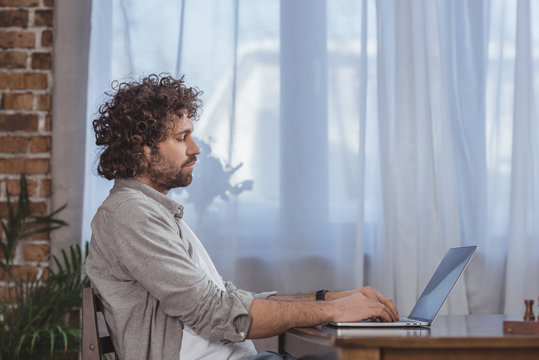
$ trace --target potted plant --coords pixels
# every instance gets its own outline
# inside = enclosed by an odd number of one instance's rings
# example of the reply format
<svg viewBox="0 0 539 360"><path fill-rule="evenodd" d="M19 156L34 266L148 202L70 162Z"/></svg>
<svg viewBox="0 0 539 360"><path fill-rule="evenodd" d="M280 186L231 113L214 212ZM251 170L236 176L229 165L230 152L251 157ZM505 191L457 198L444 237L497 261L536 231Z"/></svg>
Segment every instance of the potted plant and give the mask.
<svg viewBox="0 0 539 360"><path fill-rule="evenodd" d="M65 207L65 205L45 216L39 217L30 216L29 207L30 203L25 175L20 176L20 195L16 205L11 203L9 194L7 194L8 218L1 223L3 235L0 242L0 267L0 271L4 271L4 300L0 304L0 360L23 359L40 359L64 357L77 352L80 348L81 332L78 322L78 313L76 309L80 306L82 288L89 286L89 280L82 272L84 259L80 246L76 244L61 252L60 258L52 256L56 268L47 267L39 277L21 279L13 275L14 252L19 240L41 233L54 231L68 224L56 217ZM75 321L70 316L75 310L77 314Z"/></svg>

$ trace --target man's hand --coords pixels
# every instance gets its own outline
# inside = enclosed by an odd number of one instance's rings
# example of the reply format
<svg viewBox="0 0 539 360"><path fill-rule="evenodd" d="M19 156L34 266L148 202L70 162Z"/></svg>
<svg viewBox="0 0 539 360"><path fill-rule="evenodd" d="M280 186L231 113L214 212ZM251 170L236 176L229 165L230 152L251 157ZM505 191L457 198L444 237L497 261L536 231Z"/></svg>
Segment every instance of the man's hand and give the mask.
<svg viewBox="0 0 539 360"><path fill-rule="evenodd" d="M330 302L334 307L334 311L332 315L332 322L346 322L359 321L369 319L379 319L383 321L394 321L398 320L398 314L395 307L394 309L377 299L372 298L360 292L335 300L331 300ZM384 297L390 304L394 306L392 301ZM372 295L371 291L368 295Z"/></svg>
<svg viewBox="0 0 539 360"><path fill-rule="evenodd" d="M362 288L354 290L340 291L331 291L326 293L326 300L335 300L340 299L354 295L359 293L374 301L379 302L387 307L391 316L391 321L395 321L399 319L398 311L393 301L383 295L374 288L370 286L367 286Z"/></svg>

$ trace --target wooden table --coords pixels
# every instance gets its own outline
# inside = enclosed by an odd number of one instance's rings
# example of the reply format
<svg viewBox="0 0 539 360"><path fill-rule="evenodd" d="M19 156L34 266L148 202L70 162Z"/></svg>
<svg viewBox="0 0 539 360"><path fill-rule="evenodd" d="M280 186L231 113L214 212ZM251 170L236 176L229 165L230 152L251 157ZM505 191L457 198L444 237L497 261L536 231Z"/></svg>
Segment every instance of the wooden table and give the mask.
<svg viewBox="0 0 539 360"><path fill-rule="evenodd" d="M293 329L280 336L279 342L280 350L302 359L309 360L322 359L326 360L337 359L350 360L354 359L369 360L402 360L406 359L423 360L437 359L444 360L470 359L509 360L539 359L539 336L503 335L503 320L522 320L521 316L489 315L468 315L466 316L438 316L430 328L409 328L363 329L355 328L351 329L335 328L327 325L314 328L301 328Z"/></svg>

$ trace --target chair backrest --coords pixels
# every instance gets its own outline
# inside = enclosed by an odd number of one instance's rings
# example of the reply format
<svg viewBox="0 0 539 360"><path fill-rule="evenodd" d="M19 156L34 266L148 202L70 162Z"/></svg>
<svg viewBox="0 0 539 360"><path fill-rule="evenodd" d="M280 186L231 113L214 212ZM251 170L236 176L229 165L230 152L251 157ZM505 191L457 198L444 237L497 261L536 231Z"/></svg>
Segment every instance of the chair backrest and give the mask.
<svg viewBox="0 0 539 360"><path fill-rule="evenodd" d="M100 360L101 355L115 352L110 336L104 336L100 337L97 317L97 313L102 311L102 306L99 300L96 296L91 288L84 288L82 292L82 360Z"/></svg>

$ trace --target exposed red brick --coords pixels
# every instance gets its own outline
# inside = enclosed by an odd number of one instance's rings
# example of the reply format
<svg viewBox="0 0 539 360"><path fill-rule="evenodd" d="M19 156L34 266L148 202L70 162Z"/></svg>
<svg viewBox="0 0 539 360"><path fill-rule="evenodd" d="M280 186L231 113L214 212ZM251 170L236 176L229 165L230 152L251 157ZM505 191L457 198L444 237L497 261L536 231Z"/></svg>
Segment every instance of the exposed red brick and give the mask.
<svg viewBox="0 0 539 360"><path fill-rule="evenodd" d="M53 23L53 11L51 10L36 10L35 14L34 23L35 26L45 26L52 27Z"/></svg>
<svg viewBox="0 0 539 360"><path fill-rule="evenodd" d="M33 94L29 92L23 93L4 93L2 99L2 109L12 109L31 110L33 107Z"/></svg>
<svg viewBox="0 0 539 360"><path fill-rule="evenodd" d="M52 131L52 117L50 115L46 115L45 120L44 128L43 130L48 132Z"/></svg>
<svg viewBox="0 0 539 360"><path fill-rule="evenodd" d="M18 196L20 193L20 180L18 179L7 179L6 183L7 187L7 192L8 192L10 196ZM32 179L27 178L27 189L29 196L33 196L36 192L37 185L37 181Z"/></svg>
<svg viewBox="0 0 539 360"><path fill-rule="evenodd" d="M27 137L23 136L0 136L0 152L9 153L25 153L27 150L28 141Z"/></svg>
<svg viewBox="0 0 539 360"><path fill-rule="evenodd" d="M30 73L18 72L14 72L9 75L9 87L12 89L46 89L48 85L48 78L46 73Z"/></svg>
<svg viewBox="0 0 539 360"><path fill-rule="evenodd" d="M9 174L18 174L22 173L27 174L45 174L49 173L50 169L50 160L41 158L0 158L0 173Z"/></svg>
<svg viewBox="0 0 539 360"><path fill-rule="evenodd" d="M45 47L49 47L53 45L53 32L50 30L44 30L42 33L41 41L41 45Z"/></svg>
<svg viewBox="0 0 539 360"><path fill-rule="evenodd" d="M26 68L27 55L25 52L15 51L0 51L0 67L9 68Z"/></svg>
<svg viewBox="0 0 539 360"><path fill-rule="evenodd" d="M14 89L23 89L25 88L24 83L24 77L25 73L19 72L13 72L8 75L8 84L9 88Z"/></svg>
<svg viewBox="0 0 539 360"><path fill-rule="evenodd" d="M26 27L28 24L28 10L18 9L16 10L0 10L0 27L8 27L12 26L21 27Z"/></svg>
<svg viewBox="0 0 539 360"><path fill-rule="evenodd" d="M0 251L0 260L4 261L5 259L5 257L3 251ZM11 258L13 259L15 257L16 249L12 249ZM4 241L5 244L5 240L1 240ZM4 202L3 204L5 204Z"/></svg>
<svg viewBox="0 0 539 360"><path fill-rule="evenodd" d="M50 248L49 244L39 244L25 243L23 249L23 256L26 261L33 261L40 262L47 261L50 253Z"/></svg>
<svg viewBox="0 0 539 360"><path fill-rule="evenodd" d="M47 281L50 275L50 273L49 268L45 267L44 269L43 267L41 278L43 281Z"/></svg>
<svg viewBox="0 0 539 360"><path fill-rule="evenodd" d="M24 171L25 167L26 159L24 158L2 158L4 159L0 159L0 173L18 174Z"/></svg>
<svg viewBox="0 0 539 360"><path fill-rule="evenodd" d="M51 195L51 189L52 185L51 183L51 179L43 179L41 180L40 191L40 196L43 197L50 197Z"/></svg>
<svg viewBox="0 0 539 360"><path fill-rule="evenodd" d="M45 215L46 213L46 207L45 203L37 203L40 205L35 205L36 203L31 203L30 212L30 216L41 216ZM29 236L21 238L21 240L50 240L50 234L48 231L44 231L39 233L33 234ZM38 230L41 228L46 228L47 226L46 224L42 224L31 229L33 231ZM35 214L40 214L38 213L42 213L44 215L37 215ZM36 209L35 206L39 206ZM34 206L34 208L31 207Z"/></svg>
<svg viewBox="0 0 539 360"><path fill-rule="evenodd" d="M30 216L34 217L41 216L45 216L47 213L47 204L44 202L31 202L29 208L29 210Z"/></svg>
<svg viewBox="0 0 539 360"><path fill-rule="evenodd" d="M49 152L51 149L51 136L32 136L30 139L30 152L34 153L41 152Z"/></svg>
<svg viewBox="0 0 539 360"><path fill-rule="evenodd" d="M6 88L8 87L8 83L9 79L8 74L4 72L3 72L1 73L0 74L0 88Z"/></svg>
<svg viewBox="0 0 539 360"><path fill-rule="evenodd" d="M10 194L12 201L16 202L20 192L18 174L23 173L27 174L28 191L32 201L30 205L30 216L44 216L51 210L47 200L51 195L50 163L51 139L50 133L52 126L50 110L52 106L51 78L53 40L54 0L0 0L0 155L0 183L0 191ZM13 270L18 280L34 279L41 269L24 262L48 262L50 254L50 233L46 231L21 240L19 247L21 264L17 263ZM0 301L12 300L14 294L9 293L5 284L0 289ZM5 194L1 194L4 199L0 204L0 221L4 221L7 214L7 205L5 201ZM44 278L49 275L45 268L43 272ZM39 201L34 197L44 198L46 201ZM4 278L4 274L0 274L0 281ZM3 235L0 230L0 242Z"/></svg>
<svg viewBox="0 0 539 360"><path fill-rule="evenodd" d="M35 33L27 31L0 31L0 48L35 48Z"/></svg>
<svg viewBox="0 0 539 360"><path fill-rule="evenodd" d="M42 94L38 95L38 102L37 109L40 110L50 110L52 107L52 95L48 93L49 94Z"/></svg>
<svg viewBox="0 0 539 360"><path fill-rule="evenodd" d="M42 203L30 203L29 212L32 217L38 216L42 216L46 215L46 204L42 202ZM6 218L9 214L8 205L7 206L8 203L4 201L5 202L0 202L0 217ZM17 209L17 202L12 202L12 209Z"/></svg>
<svg viewBox="0 0 539 360"><path fill-rule="evenodd" d="M50 233L48 232L44 232L40 233L34 234L29 237L25 238L28 240L50 240Z"/></svg>
<svg viewBox="0 0 539 360"><path fill-rule="evenodd" d="M12 287L0 286L0 302L5 303L9 303L14 302L17 297L17 295L20 295L20 287Z"/></svg>
<svg viewBox="0 0 539 360"><path fill-rule="evenodd" d="M33 69L51 69L52 65L51 54L49 53L33 53L32 56L31 65Z"/></svg>
<svg viewBox="0 0 539 360"><path fill-rule="evenodd" d="M0 131L37 131L38 127L38 116L35 114L4 114L0 113Z"/></svg>
<svg viewBox="0 0 539 360"><path fill-rule="evenodd" d="M35 7L39 5L39 0L0 0L0 6L7 6L26 7Z"/></svg>
<svg viewBox="0 0 539 360"><path fill-rule="evenodd" d="M9 268L12 274L15 279L21 281L30 280L34 280L37 274L37 270L36 266L30 265L13 265ZM0 272L0 280L7 281L5 280L10 280L9 275L2 269Z"/></svg>

